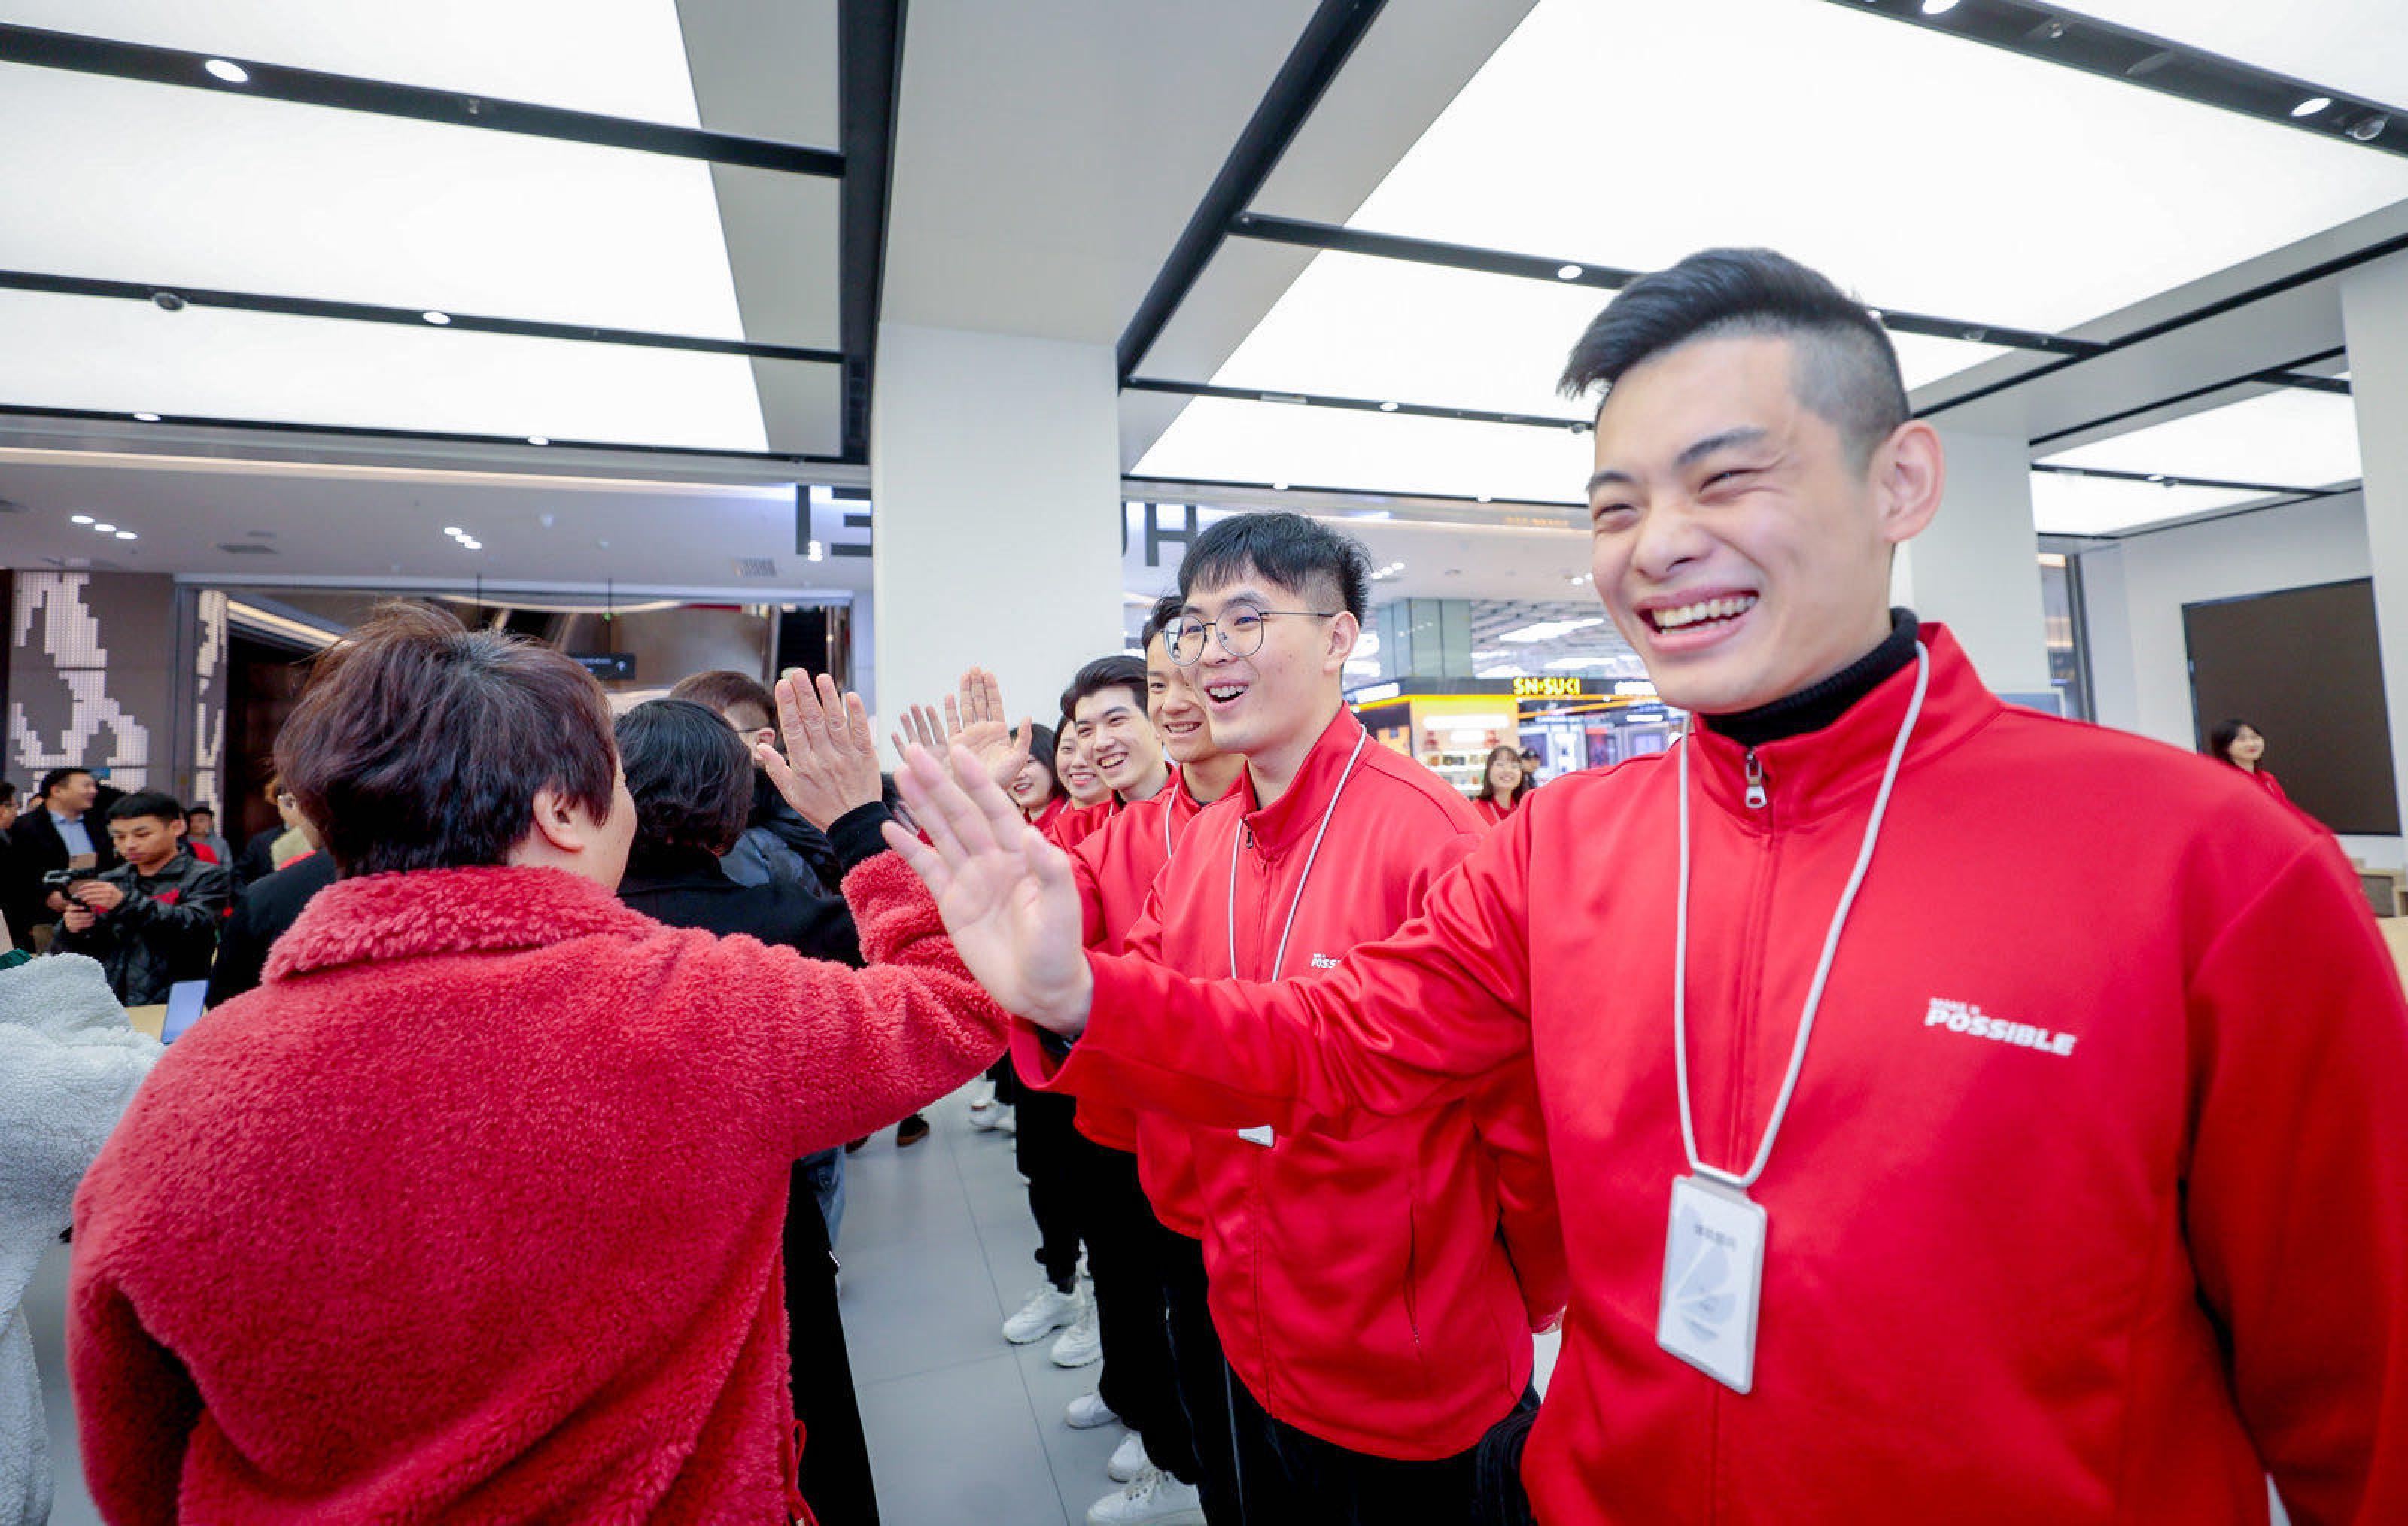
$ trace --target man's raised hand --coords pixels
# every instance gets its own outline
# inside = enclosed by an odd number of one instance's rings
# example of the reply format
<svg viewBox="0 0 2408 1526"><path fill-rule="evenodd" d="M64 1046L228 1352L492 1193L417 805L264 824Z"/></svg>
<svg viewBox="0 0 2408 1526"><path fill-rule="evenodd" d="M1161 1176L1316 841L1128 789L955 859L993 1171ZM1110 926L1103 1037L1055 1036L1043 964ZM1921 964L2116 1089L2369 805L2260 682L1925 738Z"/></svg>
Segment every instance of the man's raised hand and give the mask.
<svg viewBox="0 0 2408 1526"><path fill-rule="evenodd" d="M1010 781L1029 761L1033 721L1024 716L1016 732L1007 722L997 678L992 671L975 667L967 671L959 680L958 698L948 696L944 701L948 744L968 749L985 767L990 777L1000 789L1008 789Z"/></svg>
<svg viewBox="0 0 2408 1526"><path fill-rule="evenodd" d="M823 674L814 681L799 670L788 669L774 687L781 726L785 741L784 755L765 743L755 748L755 758L784 798L806 820L824 830L851 810L881 800L882 792L876 745L864 705L856 693L839 694L831 678Z"/></svg>
<svg viewBox="0 0 2408 1526"><path fill-rule="evenodd" d="M942 757L913 747L897 779L906 803L928 837L925 844L890 822L885 839L927 886L953 942L968 968L1004 1008L1058 1034L1074 1035L1083 1029L1092 995L1092 980L1083 951L1083 915L1077 885L1067 855L1030 826L979 758L958 746Z"/></svg>

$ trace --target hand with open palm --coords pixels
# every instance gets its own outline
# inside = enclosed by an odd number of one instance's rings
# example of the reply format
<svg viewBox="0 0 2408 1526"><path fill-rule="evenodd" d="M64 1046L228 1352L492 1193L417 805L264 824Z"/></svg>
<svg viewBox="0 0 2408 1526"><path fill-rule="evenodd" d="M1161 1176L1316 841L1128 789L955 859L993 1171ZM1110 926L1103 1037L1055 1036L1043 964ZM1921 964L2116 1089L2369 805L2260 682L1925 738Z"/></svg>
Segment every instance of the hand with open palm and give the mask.
<svg viewBox="0 0 2408 1526"><path fill-rule="evenodd" d="M903 716L901 732L891 737L899 758L914 745L940 757L952 747L964 748L976 756L998 787L1006 789L1029 760L1033 721L1025 716L1016 731L1007 723L996 677L991 671L974 667L961 676L958 696L948 696L943 700L944 720L940 731L935 710L920 704L909 706Z"/></svg>

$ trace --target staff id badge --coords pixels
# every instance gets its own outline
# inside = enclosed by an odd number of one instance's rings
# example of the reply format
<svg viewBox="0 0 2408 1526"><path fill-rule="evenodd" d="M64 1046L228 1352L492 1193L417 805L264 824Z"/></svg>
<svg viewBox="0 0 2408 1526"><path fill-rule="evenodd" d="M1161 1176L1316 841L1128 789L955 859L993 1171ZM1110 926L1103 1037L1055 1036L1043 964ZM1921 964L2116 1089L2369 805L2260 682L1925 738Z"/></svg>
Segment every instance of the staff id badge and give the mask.
<svg viewBox="0 0 2408 1526"><path fill-rule="evenodd" d="M1767 1225L1766 1211L1739 1190L1695 1175L1677 1177L1672 1184L1668 1240L1657 1331L1658 1347L1742 1394L1751 1391Z"/></svg>

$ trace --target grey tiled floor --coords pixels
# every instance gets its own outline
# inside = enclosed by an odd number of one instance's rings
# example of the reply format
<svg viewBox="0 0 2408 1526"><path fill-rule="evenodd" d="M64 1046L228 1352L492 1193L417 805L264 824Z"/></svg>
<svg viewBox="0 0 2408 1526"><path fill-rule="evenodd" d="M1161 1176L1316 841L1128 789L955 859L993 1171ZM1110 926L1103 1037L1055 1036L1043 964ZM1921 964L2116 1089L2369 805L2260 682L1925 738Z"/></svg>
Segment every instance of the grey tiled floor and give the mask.
<svg viewBox="0 0 2408 1526"><path fill-rule="evenodd" d="M1081 1526L1087 1506L1113 1488L1103 1470L1124 1433L1118 1426L1074 1433L1062 1422L1065 1405L1094 1384L1096 1367L1066 1372L1049 1362L1047 1342L1015 1349L1001 1340L998 1325L1040 1279L1034 1257L1037 1238L1009 1137L969 1128L965 1097L956 1095L929 1109L933 1136L909 1150L897 1150L890 1128L848 1162L848 1204L839 1236L843 1309L853 1366L869 1440L884 1526ZM67 1254L62 1246L46 1258L25 1305L42 1368L59 1491L53 1526L93 1526L99 1519L83 1490L61 1358ZM1541 1385L1555 1355L1552 1337L1540 1344Z"/></svg>

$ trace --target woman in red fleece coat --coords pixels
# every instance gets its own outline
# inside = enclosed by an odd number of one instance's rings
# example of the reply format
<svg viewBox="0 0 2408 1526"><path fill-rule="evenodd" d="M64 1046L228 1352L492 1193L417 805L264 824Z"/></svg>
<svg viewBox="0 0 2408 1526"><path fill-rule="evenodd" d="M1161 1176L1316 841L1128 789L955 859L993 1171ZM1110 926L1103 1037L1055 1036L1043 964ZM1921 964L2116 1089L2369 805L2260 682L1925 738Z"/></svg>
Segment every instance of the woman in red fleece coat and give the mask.
<svg viewBox="0 0 2408 1526"><path fill-rule="evenodd" d="M264 987L222 1006L174 1046L93 1168L77 1202L69 1357L90 1489L110 1521L785 1521L799 1514L781 1279L781 1232L792 1161L897 1119L979 1072L1001 1048L1002 1017L967 979L925 898L896 899L910 874L880 849L877 763L858 701L780 685L791 768L764 748L762 760L797 811L827 827L848 866L867 971L815 961L749 939L664 928L612 898L635 824L600 688L558 652L423 610L383 612L322 665L280 739L278 765L342 871L274 949Z"/></svg>

